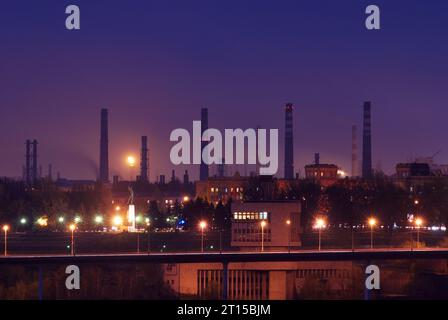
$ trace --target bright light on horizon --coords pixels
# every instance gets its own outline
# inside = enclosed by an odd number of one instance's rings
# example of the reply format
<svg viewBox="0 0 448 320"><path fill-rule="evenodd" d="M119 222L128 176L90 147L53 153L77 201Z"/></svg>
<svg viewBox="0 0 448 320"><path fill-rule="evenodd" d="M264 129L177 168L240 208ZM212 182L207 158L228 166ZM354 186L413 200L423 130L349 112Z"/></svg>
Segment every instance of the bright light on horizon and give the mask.
<svg viewBox="0 0 448 320"><path fill-rule="evenodd" d="M127 163L130 167L134 167L136 163L136 158L134 156L130 155L127 158Z"/></svg>

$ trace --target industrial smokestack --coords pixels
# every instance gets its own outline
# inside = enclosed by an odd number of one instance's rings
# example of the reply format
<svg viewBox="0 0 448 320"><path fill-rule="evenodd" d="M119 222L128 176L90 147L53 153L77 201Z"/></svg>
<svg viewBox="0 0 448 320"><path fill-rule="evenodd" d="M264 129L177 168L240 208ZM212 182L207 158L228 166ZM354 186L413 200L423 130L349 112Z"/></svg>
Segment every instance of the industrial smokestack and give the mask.
<svg viewBox="0 0 448 320"><path fill-rule="evenodd" d="M208 129L208 109L206 108L202 108L201 111L201 137L203 133L203 132ZM208 165L203 162L202 158L201 156L200 173L200 180L203 181L207 180L209 175L209 169ZM202 141L201 144L201 153L202 155L202 151L207 144L207 141Z"/></svg>
<svg viewBox="0 0 448 320"><path fill-rule="evenodd" d="M173 168L171 178L171 183L175 183L176 182L175 171Z"/></svg>
<svg viewBox="0 0 448 320"><path fill-rule="evenodd" d="M31 154L32 160L32 183L34 184L36 183L38 178L38 174L37 169L38 171L37 158L38 154L37 149L37 140L33 140L32 145L32 156ZM41 173L41 167L40 169L40 175Z"/></svg>
<svg viewBox="0 0 448 320"><path fill-rule="evenodd" d="M352 159L351 176L354 177L358 176L357 166L358 166L357 146L357 129L356 125L353 125L352 128Z"/></svg>
<svg viewBox="0 0 448 320"><path fill-rule="evenodd" d="M363 128L363 152L362 157L363 155L362 162L362 178L372 178L372 160L371 137L371 102L367 100L364 104Z"/></svg>
<svg viewBox="0 0 448 320"><path fill-rule="evenodd" d="M287 103L285 107L285 148L284 153L285 151L284 164L284 179L294 179L294 161L293 138L293 107L292 103Z"/></svg>
<svg viewBox="0 0 448 320"><path fill-rule="evenodd" d="M314 160L315 164L315 165L319 165L320 163L320 155L319 153L315 153L315 162Z"/></svg>
<svg viewBox="0 0 448 320"><path fill-rule="evenodd" d="M31 142L30 140L26 140L26 144L25 167L25 181L27 186L30 186L31 184Z"/></svg>
<svg viewBox="0 0 448 320"><path fill-rule="evenodd" d="M109 183L109 172L108 149L108 109L101 109L101 118L100 141L100 168L99 181L103 183Z"/></svg>
<svg viewBox="0 0 448 320"><path fill-rule="evenodd" d="M183 177L183 181L184 185L188 185L189 183L189 177L188 170L187 171L186 169Z"/></svg>
<svg viewBox="0 0 448 320"><path fill-rule="evenodd" d="M149 181L148 176L148 157L147 140L147 136L142 136L141 139L141 151L140 170L140 177L141 181L147 182Z"/></svg>

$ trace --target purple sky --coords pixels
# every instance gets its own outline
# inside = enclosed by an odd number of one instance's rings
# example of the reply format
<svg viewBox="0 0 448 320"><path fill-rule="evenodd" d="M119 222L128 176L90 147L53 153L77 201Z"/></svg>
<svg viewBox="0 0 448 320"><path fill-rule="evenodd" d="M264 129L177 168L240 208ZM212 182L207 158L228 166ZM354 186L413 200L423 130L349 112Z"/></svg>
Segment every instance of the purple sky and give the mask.
<svg viewBox="0 0 448 320"><path fill-rule="evenodd" d="M251 127L280 128L280 140L283 136L284 102L294 102L295 169L303 172L303 166L312 161L314 152L321 152L321 162L333 162L349 172L351 155L351 126L356 123L361 134L362 104L364 100L372 100L373 138L373 167L380 163L385 173L392 173L397 162L407 161L416 156L428 156L442 149L435 161L448 164L448 151L446 147L448 27L448 1L374 1L382 10L382 31L367 31L364 26L365 8L372 1L246 1L242 0L212 1L114 1L56 0L26 1L18 0L2 6L0 13L0 175L21 176L26 138L36 138L39 142L39 161L45 172L49 163L66 178L95 178L99 152L99 114L101 108L108 108L110 116L110 160L111 174L129 175L124 164L125 155L131 152L138 156L140 136L147 135L150 149L150 179L161 173L169 175L172 168L169 158L169 133L176 128L191 128L192 121L200 119L200 107L209 107L209 127L224 128ZM78 4L81 9L81 31L65 31L65 7L69 4ZM188 168L195 179L199 168L193 166ZM281 144L279 175L283 173ZM184 168L176 168L179 177Z"/></svg>

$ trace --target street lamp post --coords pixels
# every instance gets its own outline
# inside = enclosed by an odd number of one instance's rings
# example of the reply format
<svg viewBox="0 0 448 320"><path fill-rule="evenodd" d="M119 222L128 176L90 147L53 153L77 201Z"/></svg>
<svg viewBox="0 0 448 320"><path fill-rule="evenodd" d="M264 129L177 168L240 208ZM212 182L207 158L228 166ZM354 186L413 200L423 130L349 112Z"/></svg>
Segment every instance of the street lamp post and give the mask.
<svg viewBox="0 0 448 320"><path fill-rule="evenodd" d="M73 256L75 255L75 251L74 244L75 246L74 237L74 232L76 228L76 225L75 224L71 224L69 227L71 231L71 255Z"/></svg>
<svg viewBox="0 0 448 320"><path fill-rule="evenodd" d="M419 244L420 236L419 237L420 231L420 227L422 226L423 222L424 221L420 218L416 218L415 222L417 229L417 248L419 248Z"/></svg>
<svg viewBox="0 0 448 320"><path fill-rule="evenodd" d="M141 219L140 216L137 216L134 221L135 225L135 230L137 234L137 254L141 253L140 252L140 234L138 226L138 223L140 220Z"/></svg>
<svg viewBox="0 0 448 320"><path fill-rule="evenodd" d="M148 218L146 218L145 223L146 221L147 229L147 234L148 232L147 241L147 253L149 256L150 252L150 224L151 226L150 221L150 219Z"/></svg>
<svg viewBox="0 0 448 320"><path fill-rule="evenodd" d="M318 218L316 221L315 227L318 229L318 251L321 251L321 234L322 230L325 226L325 222L322 218Z"/></svg>
<svg viewBox="0 0 448 320"><path fill-rule="evenodd" d="M288 219L286 222L286 223L288 227L288 253L291 253L291 220Z"/></svg>
<svg viewBox="0 0 448 320"><path fill-rule="evenodd" d="M203 254L204 250L204 229L205 229L207 225L205 221L201 221L199 225L201 230L201 251Z"/></svg>
<svg viewBox="0 0 448 320"><path fill-rule="evenodd" d="M264 249L264 229L267 223L263 220L262 222L261 220L261 250L263 253Z"/></svg>
<svg viewBox="0 0 448 320"><path fill-rule="evenodd" d="M373 249L373 229L376 224L377 223L375 218L370 218L368 222L370 226L370 234L371 242L370 240L371 244L370 242L370 248Z"/></svg>
<svg viewBox="0 0 448 320"><path fill-rule="evenodd" d="M8 224L3 226L4 236L4 256L8 255L7 254L7 235L9 228Z"/></svg>

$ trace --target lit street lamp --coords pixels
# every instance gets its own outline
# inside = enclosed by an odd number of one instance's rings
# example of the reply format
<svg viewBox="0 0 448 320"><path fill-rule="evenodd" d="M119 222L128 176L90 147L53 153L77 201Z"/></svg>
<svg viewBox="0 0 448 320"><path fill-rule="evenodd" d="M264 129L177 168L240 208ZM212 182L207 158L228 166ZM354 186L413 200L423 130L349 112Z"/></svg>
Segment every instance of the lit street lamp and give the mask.
<svg viewBox="0 0 448 320"><path fill-rule="evenodd" d="M75 246L74 237L74 232L76 228L76 225L75 224L71 224L69 227L69 228L71 231L71 255L73 256L75 255L74 244Z"/></svg>
<svg viewBox="0 0 448 320"><path fill-rule="evenodd" d="M321 218L318 218L316 221L315 226L318 230L319 237L318 244L318 251L321 251L321 232L324 227L325 229L325 220Z"/></svg>
<svg viewBox="0 0 448 320"><path fill-rule="evenodd" d="M204 250L204 229L206 228L207 224L205 221L201 221L199 225L199 226L201 230L201 251L203 254Z"/></svg>
<svg viewBox="0 0 448 320"><path fill-rule="evenodd" d="M417 248L419 248L419 244L420 236L419 238L420 229L423 224L423 220L419 217L415 219L415 223L417 228Z"/></svg>
<svg viewBox="0 0 448 320"><path fill-rule="evenodd" d="M286 223L288 227L288 253L292 252L291 251L291 220L287 219L289 220L286 220Z"/></svg>
<svg viewBox="0 0 448 320"><path fill-rule="evenodd" d="M140 232L138 226L139 222L141 222L142 218L141 216L137 216L135 219L135 223L137 236L137 254L141 253L140 252Z"/></svg>
<svg viewBox="0 0 448 320"><path fill-rule="evenodd" d="M261 250L263 253L264 249L264 229L267 224L267 222L263 220L260 224L261 224Z"/></svg>
<svg viewBox="0 0 448 320"><path fill-rule="evenodd" d="M123 220L121 216L118 215L114 217L113 220L113 225L117 227L121 227L123 223Z"/></svg>
<svg viewBox="0 0 448 320"><path fill-rule="evenodd" d="M147 253L149 256L150 252L150 229L151 223L150 225L150 220L151 219L147 218L145 220L147 227L147 231L148 235L147 240Z"/></svg>
<svg viewBox="0 0 448 320"><path fill-rule="evenodd" d="M368 222L370 226L371 240L371 249L373 249L373 229L377 222L375 218L370 218Z"/></svg>
<svg viewBox="0 0 448 320"><path fill-rule="evenodd" d="M97 215L94 220L97 225L98 223L98 225L103 223L103 217L99 215Z"/></svg>
<svg viewBox="0 0 448 320"><path fill-rule="evenodd" d="M9 229L9 226L7 225L3 225L3 228L2 228L4 232L4 256L8 255L7 254L7 233Z"/></svg>

